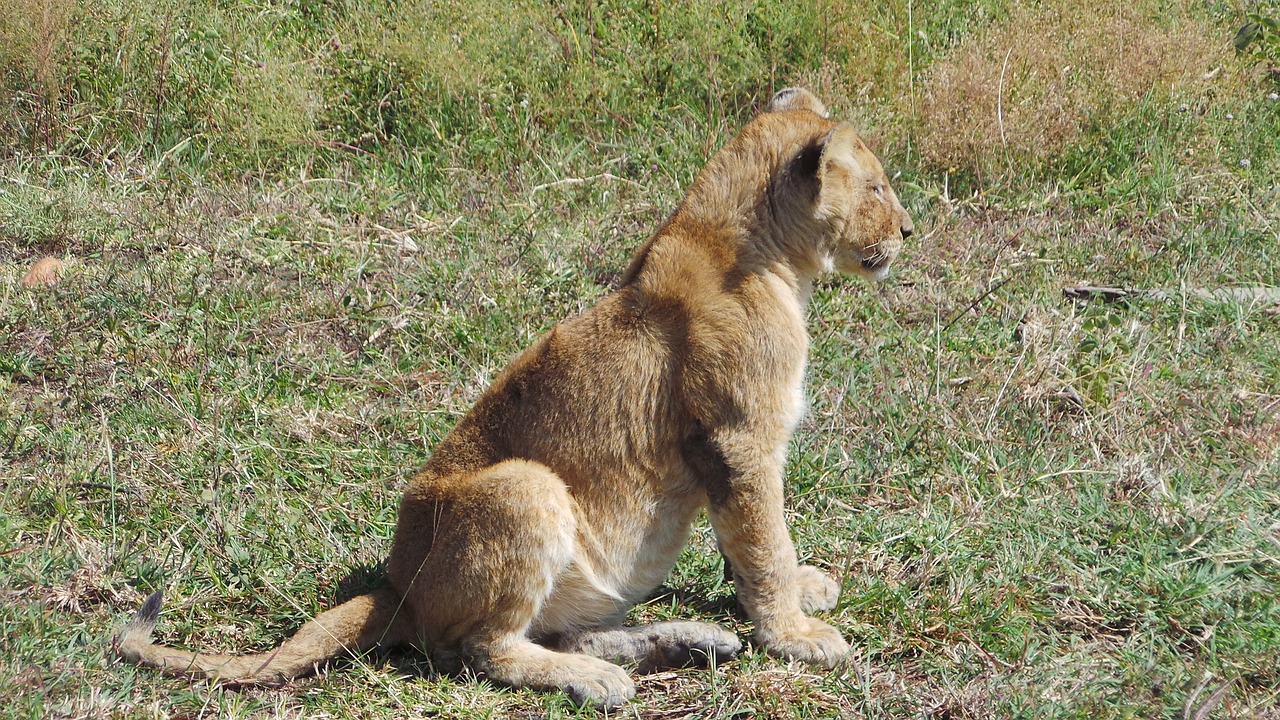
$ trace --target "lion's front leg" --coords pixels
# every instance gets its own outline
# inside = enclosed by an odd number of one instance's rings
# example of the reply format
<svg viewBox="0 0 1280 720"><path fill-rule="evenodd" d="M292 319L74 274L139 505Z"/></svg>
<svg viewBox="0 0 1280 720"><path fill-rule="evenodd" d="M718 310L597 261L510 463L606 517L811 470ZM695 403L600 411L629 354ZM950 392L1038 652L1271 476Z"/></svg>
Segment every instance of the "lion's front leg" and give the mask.
<svg viewBox="0 0 1280 720"><path fill-rule="evenodd" d="M801 610L807 613L834 609L838 602L841 588L839 582L817 568L809 565L799 565L796 578ZM732 564L727 557L723 557L726 582L735 581L740 584L732 568Z"/></svg>
<svg viewBox="0 0 1280 720"><path fill-rule="evenodd" d="M697 464L706 472L710 518L722 550L732 565L739 602L755 624L755 637L769 654L834 668L849 651L849 645L834 627L804 614L804 607L817 609L833 607L839 586L817 569L799 565L784 518L781 453L756 447L749 437L740 441L728 434L697 439L700 446L687 448L703 456Z"/></svg>

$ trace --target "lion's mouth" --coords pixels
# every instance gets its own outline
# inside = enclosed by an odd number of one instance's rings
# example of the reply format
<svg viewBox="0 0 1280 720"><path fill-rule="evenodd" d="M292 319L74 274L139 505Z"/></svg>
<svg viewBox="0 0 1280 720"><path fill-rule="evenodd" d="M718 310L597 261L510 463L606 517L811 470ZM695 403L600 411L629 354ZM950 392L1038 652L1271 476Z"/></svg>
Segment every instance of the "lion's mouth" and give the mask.
<svg viewBox="0 0 1280 720"><path fill-rule="evenodd" d="M868 273L874 273L878 274L887 272L894 259L894 254L887 252L874 252L864 256L860 261L861 268Z"/></svg>
<svg viewBox="0 0 1280 720"><path fill-rule="evenodd" d="M884 280L889 275L892 259L884 256L877 256L863 259L858 264L856 270L857 274L867 280L876 282Z"/></svg>
<svg viewBox="0 0 1280 720"><path fill-rule="evenodd" d="M867 280L876 281L884 280L888 275L896 253L880 251L877 247L877 250L862 255L855 267L855 272Z"/></svg>

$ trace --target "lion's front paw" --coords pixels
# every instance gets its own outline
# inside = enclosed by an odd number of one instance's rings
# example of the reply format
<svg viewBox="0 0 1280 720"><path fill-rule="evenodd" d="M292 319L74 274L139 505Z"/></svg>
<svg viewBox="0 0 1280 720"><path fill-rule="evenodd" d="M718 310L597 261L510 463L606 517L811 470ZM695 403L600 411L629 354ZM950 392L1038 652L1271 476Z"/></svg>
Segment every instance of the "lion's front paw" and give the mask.
<svg viewBox="0 0 1280 720"><path fill-rule="evenodd" d="M838 582L820 570L812 566L802 565L797 568L795 580L797 586L801 608L806 612L829 610L835 607L839 598L841 588Z"/></svg>
<svg viewBox="0 0 1280 720"><path fill-rule="evenodd" d="M815 618L803 617L799 622L789 625L784 628L772 629L763 628L757 631L757 636L764 648L769 654L789 660L798 660L830 669L840 663L850 651L850 647L837 630L831 626Z"/></svg>

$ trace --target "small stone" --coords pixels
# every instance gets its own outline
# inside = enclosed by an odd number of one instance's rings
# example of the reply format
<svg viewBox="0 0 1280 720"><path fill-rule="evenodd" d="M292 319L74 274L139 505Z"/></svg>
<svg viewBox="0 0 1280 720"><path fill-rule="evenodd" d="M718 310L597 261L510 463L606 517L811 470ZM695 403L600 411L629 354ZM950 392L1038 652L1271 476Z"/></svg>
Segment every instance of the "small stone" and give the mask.
<svg viewBox="0 0 1280 720"><path fill-rule="evenodd" d="M1187 104L1183 103L1178 106L1178 111L1181 112L1185 112L1189 110L1189 106Z"/></svg>
<svg viewBox="0 0 1280 720"><path fill-rule="evenodd" d="M1234 120L1234 115L1230 113L1226 113L1225 118L1228 120Z"/></svg>
<svg viewBox="0 0 1280 720"><path fill-rule="evenodd" d="M55 257L45 257L34 263L20 281L23 288L28 289L45 286L52 286L57 283L64 268L63 263Z"/></svg>
<svg viewBox="0 0 1280 720"><path fill-rule="evenodd" d="M1239 162L1240 167L1245 168L1250 167L1251 163L1248 158L1242 158Z"/></svg>
<svg viewBox="0 0 1280 720"><path fill-rule="evenodd" d="M1268 99L1274 101L1280 100L1280 93L1273 92L1268 95Z"/></svg>

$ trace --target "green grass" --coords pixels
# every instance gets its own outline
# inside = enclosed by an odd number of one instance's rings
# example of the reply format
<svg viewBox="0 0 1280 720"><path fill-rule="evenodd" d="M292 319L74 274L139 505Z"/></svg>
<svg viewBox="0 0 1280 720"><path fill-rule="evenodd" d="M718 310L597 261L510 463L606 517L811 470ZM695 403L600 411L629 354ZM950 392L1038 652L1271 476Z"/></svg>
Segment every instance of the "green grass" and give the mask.
<svg viewBox="0 0 1280 720"><path fill-rule="evenodd" d="M843 578L844 596L827 618L854 641L850 667L828 674L750 653L721 667L644 676L627 717L1280 718L1280 316L1273 305L1203 302L1182 290L1280 282L1280 108L1265 72L1226 52L1219 72L1186 88L1116 96L1055 154L1024 163L1010 148L968 158L954 171L929 165L931 69L961 57L966 39L1016 14L1013 2L886 3L871 10L757 2L729 13L716 5L613 1L555 9L523 3L112 2L86 7L22 1L0 13L0 263L0 691L8 717L594 717L559 695L507 690L467 677L439 677L415 654L365 658L281 689L236 690L164 677L111 659L109 634L151 590L167 591L159 638L193 648L268 649L312 614L377 583L403 482L509 359L539 333L602 297L630 254L674 207L694 172L780 86L804 82L871 133L919 227L892 279L879 287L833 277L813 297L810 411L791 448L789 516L801 556ZM714 619L749 637L704 523L664 588L634 616ZM1209 29L1206 46L1227 48L1241 18L1233 8L1174 5L1173 16ZM1068 301L1061 289L1081 283L1170 291L1121 303ZM68 265L56 287L24 291L17 280L43 254ZM53 28L42 53L34 20Z"/></svg>

